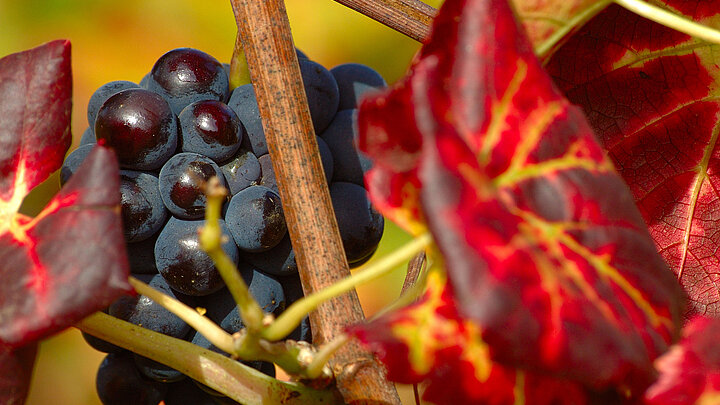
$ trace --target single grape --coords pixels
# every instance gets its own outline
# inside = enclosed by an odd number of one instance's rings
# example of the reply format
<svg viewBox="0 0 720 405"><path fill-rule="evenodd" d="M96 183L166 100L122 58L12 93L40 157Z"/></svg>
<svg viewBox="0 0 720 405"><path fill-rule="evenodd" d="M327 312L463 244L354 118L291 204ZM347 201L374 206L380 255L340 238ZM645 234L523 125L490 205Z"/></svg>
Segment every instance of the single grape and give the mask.
<svg viewBox="0 0 720 405"><path fill-rule="evenodd" d="M163 203L158 187L158 178L150 173L126 170L120 170L120 179L121 211L124 235L127 242L139 242L147 239L158 232L166 222L169 214Z"/></svg>
<svg viewBox="0 0 720 405"><path fill-rule="evenodd" d="M157 405L165 396L167 392L167 385L144 378L136 368L132 356L128 353L115 354L111 353L104 358L99 367L96 379L96 389L101 402L105 405Z"/></svg>
<svg viewBox="0 0 720 405"><path fill-rule="evenodd" d="M347 182L356 184L364 187L364 175L372 166L372 161L356 147L358 136L358 132L356 122L356 110L352 109L339 111L331 123L320 136L327 144L331 152L333 160L333 173L332 182Z"/></svg>
<svg viewBox="0 0 720 405"><path fill-rule="evenodd" d="M79 141L79 146L81 146L89 144L95 144L97 141L94 132L94 126L91 126L87 128L86 129L81 136L80 143Z"/></svg>
<svg viewBox="0 0 720 405"><path fill-rule="evenodd" d="M106 353L121 353L126 350L121 347L113 344L107 341L94 336L82 331L81 334L85 341L93 348L98 351Z"/></svg>
<svg viewBox="0 0 720 405"><path fill-rule="evenodd" d="M133 353L133 358L137 368L143 376L152 380L163 383L177 382L184 379L186 376L173 368L143 356Z"/></svg>
<svg viewBox="0 0 720 405"><path fill-rule="evenodd" d="M219 405L212 396L204 391L191 379L184 379L182 380L168 385L168 392L164 399L165 405Z"/></svg>
<svg viewBox="0 0 720 405"><path fill-rule="evenodd" d="M78 169L95 146L94 144L88 144L86 145L82 145L70 153L65 159L60 170L60 184L63 186Z"/></svg>
<svg viewBox="0 0 720 405"><path fill-rule="evenodd" d="M123 296L110 305L109 310L110 315L142 327L170 336L177 338L182 338L189 332L190 326L184 321L151 299L143 295L133 296ZM172 290L164 278L158 274L154 275L137 274L135 277L148 284L153 288L181 301L188 299L176 293Z"/></svg>
<svg viewBox="0 0 720 405"><path fill-rule="evenodd" d="M337 84L332 74L324 67L318 63L305 59L299 59L299 64L305 91L312 120L316 134L322 132L330 123L338 110L339 98L339 93Z"/></svg>
<svg viewBox="0 0 720 405"><path fill-rule="evenodd" d="M131 273L140 274L157 274L158 272L155 262L154 247L160 232L158 232L147 239L138 242L130 243L126 243L127 256Z"/></svg>
<svg viewBox="0 0 720 405"><path fill-rule="evenodd" d="M227 105L234 110L244 126L249 144L249 149L258 157L268 153L268 148L253 86L252 84L248 84L240 86L233 90Z"/></svg>
<svg viewBox="0 0 720 405"><path fill-rule="evenodd" d="M352 109L356 108L363 97L368 93L386 87L386 82L379 73L368 66L356 63L347 63L333 67L330 71L336 80L339 90L339 94L340 98L338 110Z"/></svg>
<svg viewBox="0 0 720 405"><path fill-rule="evenodd" d="M113 95L123 90L133 88L141 88L138 84L128 81L112 81L101 86L93 93L89 100L87 110L87 115L88 123L91 128L94 128L97 114L101 106Z"/></svg>
<svg viewBox="0 0 720 405"><path fill-rule="evenodd" d="M98 141L102 140L116 151L121 167L136 170L153 170L161 167L174 153L177 147L178 139L178 127L175 115L166 101L157 94L147 90L138 88L124 90L114 94L100 107L95 124L94 131Z"/></svg>
<svg viewBox="0 0 720 405"><path fill-rule="evenodd" d="M278 277L278 280L282 286L286 299L287 307L304 296L304 294L299 274L293 274L285 277ZM305 315L300 324L285 338L297 341L304 341L312 344L312 334L310 324L309 317Z"/></svg>
<svg viewBox="0 0 720 405"><path fill-rule="evenodd" d="M176 155L169 159L165 165L161 168L159 176L159 189L162 200L167 208L173 215L183 219L198 219L203 218L205 214L206 196L203 190L204 185L211 177L215 176L219 178L221 185L225 185L224 177L219 167L209 158L196 153L184 152Z"/></svg>
<svg viewBox="0 0 720 405"><path fill-rule="evenodd" d="M279 191L271 159L269 154L265 154L257 158L261 168L262 176L259 184L270 189L279 194Z"/></svg>
<svg viewBox="0 0 720 405"><path fill-rule="evenodd" d="M348 263L358 262L365 259L375 251L383 234L384 220L381 214L374 209L369 200L365 189L355 184L340 182L333 182L330 187L330 194Z"/></svg>
<svg viewBox="0 0 720 405"><path fill-rule="evenodd" d="M235 195L240 191L248 187L259 183L262 175L261 166L256 156L249 150L242 148L236 154L233 159L220 167L229 188L231 195Z"/></svg>
<svg viewBox="0 0 720 405"><path fill-rule="evenodd" d="M199 153L210 158L216 162L221 163L229 159L238 151L245 132L244 126L233 110L223 103L215 100L202 100L189 105L182 110L178 117L182 130L182 151Z"/></svg>
<svg viewBox="0 0 720 405"><path fill-rule="evenodd" d="M297 58L300 59L309 59L305 53L296 47L295 49Z"/></svg>
<svg viewBox="0 0 720 405"><path fill-rule="evenodd" d="M211 56L199 50L188 48L178 48L170 51L161 56L154 65L147 83L148 89L162 95L169 102L173 112L178 115L187 105L200 100L209 100L226 101L229 94L229 84L228 77L221 63Z"/></svg>
<svg viewBox="0 0 720 405"><path fill-rule="evenodd" d="M204 224L203 220L188 221L171 217L159 235L155 247L156 265L159 271L173 289L188 295L197 296L207 295L219 290L224 286L224 282L210 257L200 247L198 232L200 228ZM220 225L223 235L222 249L236 263L238 259L238 249L235 245L224 221L220 220Z"/></svg>
<svg viewBox="0 0 720 405"><path fill-rule="evenodd" d="M298 270L293 249L290 240L289 234L286 234L284 238L277 245L271 249L263 252L255 253L240 251L241 260L251 264L256 268L268 274L275 276L283 276L295 274Z"/></svg>
<svg viewBox="0 0 720 405"><path fill-rule="evenodd" d="M225 221L239 249L250 252L259 252L268 250L277 245L287 232L281 201L279 195L267 187L255 185L240 191L232 197L225 213Z"/></svg>

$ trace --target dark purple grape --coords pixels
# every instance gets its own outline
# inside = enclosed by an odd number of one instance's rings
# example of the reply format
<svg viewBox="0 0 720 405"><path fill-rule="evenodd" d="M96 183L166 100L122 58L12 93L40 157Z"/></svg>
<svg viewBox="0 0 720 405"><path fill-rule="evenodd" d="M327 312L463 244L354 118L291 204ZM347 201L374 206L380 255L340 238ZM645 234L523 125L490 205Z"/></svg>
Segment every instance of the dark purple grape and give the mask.
<svg viewBox="0 0 720 405"><path fill-rule="evenodd" d="M355 63L347 63L333 67L330 71L336 80L339 90L339 94L340 98L338 110L352 109L357 108L361 99L369 92L386 87L386 82L379 73L368 66Z"/></svg>
<svg viewBox="0 0 720 405"><path fill-rule="evenodd" d="M89 144L85 145L82 145L73 151L66 157L60 170L60 184L64 185L77 170L95 146L94 144Z"/></svg>
<svg viewBox="0 0 720 405"><path fill-rule="evenodd" d="M233 109L243 124L246 131L249 148L257 157L268 153L268 148L253 86L252 84L247 84L234 89L227 103L230 108Z"/></svg>
<svg viewBox="0 0 720 405"><path fill-rule="evenodd" d="M180 372L170 367L146 357L134 353L133 358L136 366L140 373L147 378L158 382L165 383L176 382L184 379L186 376Z"/></svg>
<svg viewBox="0 0 720 405"><path fill-rule="evenodd" d="M87 110L87 115L88 123L91 128L94 128L97 114L102 105L113 95L125 89L140 88L138 84L128 81L112 81L101 86L93 93L89 100Z"/></svg>
<svg viewBox="0 0 720 405"><path fill-rule="evenodd" d="M329 126L320 136L327 144L331 152L334 164L332 182L347 182L356 184L364 187L364 175L372 166L372 161L365 155L357 149L356 144L358 136L356 121L356 110L351 109L339 111Z"/></svg>
<svg viewBox="0 0 720 405"><path fill-rule="evenodd" d="M204 220L189 221L171 217L159 235L155 247L155 257L158 270L173 289L188 295L199 296L207 295L219 290L224 286L224 282L209 256L200 247L198 232L200 227L204 225ZM220 224L224 240L222 247L225 253L236 263L238 259L238 249L235 245L224 221L220 219Z"/></svg>
<svg viewBox="0 0 720 405"><path fill-rule="evenodd" d="M309 59L305 53L296 47L295 49L297 58L300 59Z"/></svg>
<svg viewBox="0 0 720 405"><path fill-rule="evenodd" d="M338 109L339 97L338 86L332 74L324 67L318 63L305 59L299 59L299 64L305 91L312 120L314 127L316 133L320 133L330 124Z"/></svg>
<svg viewBox="0 0 720 405"><path fill-rule="evenodd" d="M225 220L230 231L239 249L250 252L260 252L268 250L277 245L287 232L281 201L279 195L267 187L256 185L240 191L232 197L226 211Z"/></svg>
<svg viewBox="0 0 720 405"><path fill-rule="evenodd" d="M158 178L150 173L126 170L120 170L121 211L124 235L127 242L139 242L149 238L160 230L168 218L168 212L163 203L158 187Z"/></svg>
<svg viewBox="0 0 720 405"><path fill-rule="evenodd" d="M79 141L79 146L81 146L89 144L95 144L97 141L95 137L94 130L94 126L93 126L86 128L86 129L81 136L80 143Z"/></svg>
<svg viewBox="0 0 720 405"><path fill-rule="evenodd" d="M143 295L139 295L134 297L128 296L123 296L111 304L108 311L110 315L142 327L176 338L182 338L189 332L190 326L184 321L151 299ZM158 274L152 275L137 274L135 277L148 284L153 288L182 301L187 300L187 298L175 293L170 287L164 278Z"/></svg>
<svg viewBox="0 0 720 405"><path fill-rule="evenodd" d="M148 89L158 93L168 100L173 112L178 115L187 105L200 100L214 100L223 101L227 100L229 93L229 84L228 77L221 63L211 56L199 50L188 48L180 48L169 51L159 58L153 67L147 84Z"/></svg>
<svg viewBox="0 0 720 405"><path fill-rule="evenodd" d="M252 185L259 183L262 175L261 167L257 157L253 153L248 150L241 148L232 160L220 167L229 188L231 195L235 195L240 191Z"/></svg>
<svg viewBox="0 0 720 405"><path fill-rule="evenodd" d="M121 347L113 344L107 341L94 336L87 333L83 331L81 332L82 336L87 343L93 348L98 351L106 353L121 353L126 350Z"/></svg>
<svg viewBox="0 0 720 405"><path fill-rule="evenodd" d="M245 132L243 124L232 109L222 102L213 100L203 100L191 104L182 110L178 117L182 130L182 152L192 152L201 154L210 158L219 163L227 161L238 151Z"/></svg>
<svg viewBox="0 0 720 405"><path fill-rule="evenodd" d="M151 72L149 72L143 76L139 83L139 86L144 89L148 89L148 83L151 76Z"/></svg>
<svg viewBox="0 0 720 405"><path fill-rule="evenodd" d="M157 274L158 272L155 262L154 247L160 232L157 233L142 241L133 243L126 243L127 255L131 273L140 274Z"/></svg>
<svg viewBox="0 0 720 405"><path fill-rule="evenodd" d="M99 367L96 379L96 389L101 402L105 405L157 405L165 396L167 392L167 385L144 378L136 368L132 356L128 353L115 354L111 353L104 358Z"/></svg>
<svg viewBox="0 0 720 405"><path fill-rule="evenodd" d="M302 298L304 294L299 274L294 274L289 276L278 278L278 280L282 286L285 295L287 308L296 301ZM301 322L286 338L298 341L312 342L312 336L309 317L305 316Z"/></svg>
<svg viewBox="0 0 720 405"><path fill-rule="evenodd" d="M213 175L220 179L221 185L226 185L220 167L209 158L196 153L184 152L171 157L159 172L159 191L165 205L173 215L183 219L198 219L203 218L205 213L206 197L203 190L204 185Z"/></svg>
<svg viewBox="0 0 720 405"><path fill-rule="evenodd" d="M366 190L362 187L352 183L336 182L330 185L330 194L348 263L352 263L364 260L376 250L382 236L384 227L384 220L381 214L375 210L368 199Z"/></svg>
<svg viewBox="0 0 720 405"><path fill-rule="evenodd" d="M279 194L279 191L271 159L269 154L266 154L258 157L258 161L261 167L262 176L260 181L260 185L264 186L270 189Z"/></svg>
<svg viewBox="0 0 720 405"><path fill-rule="evenodd" d="M253 253L240 251L241 260L251 264L256 268L268 274L276 276L284 276L296 274L298 270L293 249L290 240L289 234L286 234L284 238L273 248L265 252Z"/></svg>
<svg viewBox="0 0 720 405"><path fill-rule="evenodd" d="M168 392L164 399L165 405L218 405L211 395L201 389L194 380L188 379L183 379L182 381L176 382L168 385Z"/></svg>
<svg viewBox="0 0 720 405"><path fill-rule="evenodd" d="M160 168L173 154L177 147L178 137L176 117L165 100L157 94L140 88L124 90L111 96L102 106L98 112L94 130L97 140L102 140L116 151L121 167L136 170L154 170Z"/></svg>

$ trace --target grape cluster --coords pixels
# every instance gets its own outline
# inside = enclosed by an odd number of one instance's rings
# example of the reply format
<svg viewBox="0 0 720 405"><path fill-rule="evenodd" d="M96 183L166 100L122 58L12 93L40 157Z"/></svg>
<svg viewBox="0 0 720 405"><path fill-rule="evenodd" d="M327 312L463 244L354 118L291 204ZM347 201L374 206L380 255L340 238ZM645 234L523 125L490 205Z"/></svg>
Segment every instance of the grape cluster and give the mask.
<svg viewBox="0 0 720 405"><path fill-rule="evenodd" d="M81 145L67 157L61 170L61 184L69 180L97 141L114 148L120 164L122 219L132 275L190 306L206 308L206 316L230 334L244 328L233 300L211 259L201 250L197 234L204 221L206 199L202 186L212 177L217 177L229 191L220 225L224 236L223 251L234 260L251 293L266 312L278 315L303 294L252 83L229 90L228 67L202 51L182 47L163 54L139 84L127 81L113 81L98 88L90 99L87 111L88 127L81 139ZM366 262L375 251L383 233L383 217L370 205L362 176L372 165L356 148L356 106L364 93L386 85L382 77L368 66L347 63L329 70L298 52L298 60L321 157L348 262L352 268ZM97 373L97 389L103 404L182 404L233 403L217 397L218 393L186 378L182 373L89 335L83 335L91 346L108 354ZM120 298L105 311L111 315L143 327L220 352L189 325L145 296ZM287 339L311 341L310 325L307 318ZM262 362L248 362L250 366L274 377L274 365Z"/></svg>

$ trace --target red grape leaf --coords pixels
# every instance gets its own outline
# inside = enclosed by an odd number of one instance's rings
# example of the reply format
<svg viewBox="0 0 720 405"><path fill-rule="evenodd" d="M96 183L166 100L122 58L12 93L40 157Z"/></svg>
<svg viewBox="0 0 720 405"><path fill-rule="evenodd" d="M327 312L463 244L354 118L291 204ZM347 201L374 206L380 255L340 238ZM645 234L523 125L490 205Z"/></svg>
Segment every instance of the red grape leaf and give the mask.
<svg viewBox="0 0 720 405"><path fill-rule="evenodd" d="M720 346L717 341L720 336L720 320L698 316L689 321L683 331L683 337L681 341L671 347L669 351L656 360L656 364L661 377L645 392L645 402L649 405L666 405L717 404L720 400Z"/></svg>
<svg viewBox="0 0 720 405"><path fill-rule="evenodd" d="M521 21L530 41L537 50L544 48L546 41L550 40L559 47L563 40L569 37L586 22L609 5L612 2L601 0L511 0ZM548 49L543 52L551 53L553 49Z"/></svg>
<svg viewBox="0 0 720 405"><path fill-rule="evenodd" d="M372 323L370 327L361 326L352 329L356 336L376 352L380 360L388 366L388 379L408 384L426 381L423 399L436 404L467 404L471 403L504 404L522 403L522 398L533 399L529 404L555 404L580 405L586 402L584 389L574 382L510 368L492 362L489 355L489 348L482 340L477 325L459 315L452 296L442 276L435 272L429 276L428 290L419 301L404 309Z"/></svg>
<svg viewBox="0 0 720 405"><path fill-rule="evenodd" d="M508 366L536 370L577 380L596 389L618 384L637 393L653 380L652 360L665 351L677 334L683 296L679 286L657 252L626 186L606 157L579 109L570 105L555 88L541 66L504 0L460 0L445 2L434 24L430 41L424 45L407 78L387 92L365 100L359 109L360 145L389 176L406 176L417 181L421 211L443 256L458 312L477 325L494 361Z"/></svg>
<svg viewBox="0 0 720 405"><path fill-rule="evenodd" d="M32 343L24 347L13 350L6 348L0 348L0 403L4 405L20 405L24 404L29 388L33 368L37 351L37 343Z"/></svg>
<svg viewBox="0 0 720 405"><path fill-rule="evenodd" d="M114 152L106 147L96 146L77 171L37 217L32 219L18 215L0 236L0 276L4 281L0 285L0 344L15 346L38 339L69 326L90 314L104 308L122 294L134 292L128 281L129 267L125 251L120 213L119 170Z"/></svg>
<svg viewBox="0 0 720 405"><path fill-rule="evenodd" d="M690 312L712 315L720 315L720 258L717 248L720 243L717 213L720 209L718 194L720 155L717 140L720 129L720 85L720 47L692 39L686 35L639 17L617 6L612 6L591 21L559 50L549 62L547 69L570 101L583 107L590 123L630 189L661 255L674 271L691 300ZM704 24L720 28L720 1L673 1L668 2L672 9Z"/></svg>
<svg viewBox="0 0 720 405"><path fill-rule="evenodd" d="M15 214L27 193L61 166L65 154L71 143L70 123L72 84L70 52L70 41L57 40L30 50L9 55L0 60L0 224L7 224L9 217Z"/></svg>

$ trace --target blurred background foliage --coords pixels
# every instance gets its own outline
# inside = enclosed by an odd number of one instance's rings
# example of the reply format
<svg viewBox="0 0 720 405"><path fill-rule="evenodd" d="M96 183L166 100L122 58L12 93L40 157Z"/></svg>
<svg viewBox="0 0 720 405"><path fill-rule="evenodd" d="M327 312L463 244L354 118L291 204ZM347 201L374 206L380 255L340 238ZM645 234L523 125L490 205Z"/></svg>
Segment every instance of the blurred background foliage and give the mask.
<svg viewBox="0 0 720 405"><path fill-rule="evenodd" d="M30 48L54 39L65 38L72 42L74 104L73 119L74 149L87 125L86 112L87 103L94 90L106 82L117 80L139 81L151 68L157 58L167 51L179 47L193 47L209 53L222 62L230 62L236 31L235 21L228 1L158 0L0 0L0 56ZM402 77L419 44L331 0L285 0L296 45L310 57L328 68L347 62L363 63L377 69L390 84ZM42 343L28 404L78 405L99 404L94 387L94 376L103 355L86 346L77 330L72 329ZM366 314L370 316L398 296L403 277L403 266L392 274L358 289ZM33 215L40 211L58 189L59 180L56 174L29 195L23 207L25 213ZM382 256L409 240L408 236L390 223L386 223L386 232L375 258ZM428 4L438 7L442 0L426 0ZM403 390L404 398L412 398L406 386Z"/></svg>

